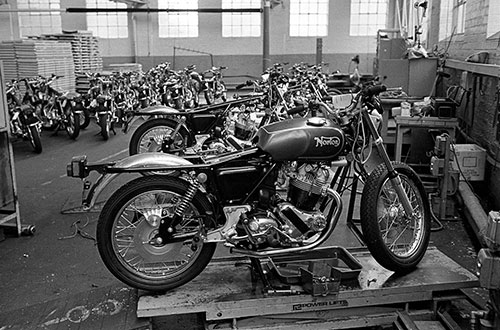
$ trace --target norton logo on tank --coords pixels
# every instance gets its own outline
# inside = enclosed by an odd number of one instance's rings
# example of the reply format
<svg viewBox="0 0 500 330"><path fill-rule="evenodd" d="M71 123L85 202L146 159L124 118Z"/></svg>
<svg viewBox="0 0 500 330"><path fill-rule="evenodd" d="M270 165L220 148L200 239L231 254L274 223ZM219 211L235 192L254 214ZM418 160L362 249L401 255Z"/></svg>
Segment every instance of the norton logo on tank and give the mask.
<svg viewBox="0 0 500 330"><path fill-rule="evenodd" d="M315 147L318 148L318 147L331 146L337 147L339 146L341 142L339 137L328 137L322 136L320 137L314 137L314 140L316 143Z"/></svg>

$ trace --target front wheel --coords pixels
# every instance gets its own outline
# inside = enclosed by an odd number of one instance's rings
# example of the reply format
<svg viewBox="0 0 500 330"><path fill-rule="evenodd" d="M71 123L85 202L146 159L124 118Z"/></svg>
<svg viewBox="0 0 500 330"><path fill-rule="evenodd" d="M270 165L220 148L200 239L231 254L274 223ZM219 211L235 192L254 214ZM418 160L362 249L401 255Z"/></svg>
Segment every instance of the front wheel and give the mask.
<svg viewBox="0 0 500 330"><path fill-rule="evenodd" d="M65 129L69 137L74 140L79 136L80 128L80 118L79 120L80 115L79 114L74 112L71 108L67 108L65 116L66 116L65 121Z"/></svg>
<svg viewBox="0 0 500 330"><path fill-rule="evenodd" d="M121 281L135 288L151 291L166 291L182 285L194 279L207 266L215 251L216 243L202 243L198 235L203 227L211 227L207 216L212 207L205 196L198 191L183 213L181 222L175 228L175 233L169 241L157 244L160 222L169 220L188 189L188 183L182 180L170 177L151 176L136 179L124 185L109 198L99 216L97 227L97 241L99 253L108 270Z"/></svg>
<svg viewBox="0 0 500 330"><path fill-rule="evenodd" d="M426 252L430 237L430 229L431 225L430 208L424 186L415 171L405 164L401 163L392 163L401 180L403 189L408 197L413 210L413 215L407 215L390 179L386 166L382 164L375 168L367 179L362 193L361 204L361 225L366 245L377 262L387 269L399 273L406 273L414 269L421 260Z"/></svg>
<svg viewBox="0 0 500 330"><path fill-rule="evenodd" d="M35 153L41 153L42 151L42 145L41 141L40 132L37 126L33 125L34 126L28 126L29 136L29 140L32 147Z"/></svg>

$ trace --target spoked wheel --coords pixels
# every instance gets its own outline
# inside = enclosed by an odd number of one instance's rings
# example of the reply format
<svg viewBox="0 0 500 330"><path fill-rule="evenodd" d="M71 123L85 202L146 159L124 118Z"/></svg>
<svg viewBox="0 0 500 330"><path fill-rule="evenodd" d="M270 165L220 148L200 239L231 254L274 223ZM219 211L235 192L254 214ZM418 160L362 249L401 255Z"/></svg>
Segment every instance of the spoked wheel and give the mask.
<svg viewBox="0 0 500 330"><path fill-rule="evenodd" d="M413 210L413 215L406 215L400 200L389 178L388 171L383 163L375 168L369 176L364 187L361 200L361 225L366 245L379 264L388 269L400 273L405 273L414 269L424 256L429 242L431 225L430 208L424 187L419 177L408 165L401 163L394 163L394 168L400 175L403 189L408 197Z"/></svg>
<svg viewBox="0 0 500 330"><path fill-rule="evenodd" d="M80 123L79 114L75 113L70 107L66 111L66 116L65 129L68 135L71 139L75 139L79 136L80 128Z"/></svg>
<svg viewBox="0 0 500 330"><path fill-rule="evenodd" d="M170 152L171 149L173 154L177 154L182 153L187 146L188 134L184 128L181 128L175 137L171 137L178 123L174 120L166 118L156 118L144 122L135 130L131 138L129 146L129 154L131 155L148 152ZM172 141L167 147L165 144L165 140L170 137Z"/></svg>
<svg viewBox="0 0 500 330"><path fill-rule="evenodd" d="M40 134L39 128L36 126L28 126L29 136L29 140L32 147L35 153L41 153L43 148L42 147L41 139Z"/></svg>
<svg viewBox="0 0 500 330"><path fill-rule="evenodd" d="M182 285L193 279L207 266L215 251L216 243L202 243L197 235L201 227L209 225L205 216L211 209L210 204L204 195L198 192L184 212L180 224L176 226L172 241L159 244L157 238L160 222L164 220L168 221L188 188L188 184L180 179L154 176L138 178L124 185L109 198L100 214L97 226L97 242L100 255L104 263L111 273L124 283L136 288L151 291L165 291Z"/></svg>

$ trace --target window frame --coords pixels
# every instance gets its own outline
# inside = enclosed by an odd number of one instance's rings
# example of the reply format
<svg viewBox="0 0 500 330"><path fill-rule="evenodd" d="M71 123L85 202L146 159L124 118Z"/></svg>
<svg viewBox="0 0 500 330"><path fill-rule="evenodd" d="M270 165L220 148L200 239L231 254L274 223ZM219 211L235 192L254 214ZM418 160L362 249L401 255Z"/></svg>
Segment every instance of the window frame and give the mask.
<svg viewBox="0 0 500 330"><path fill-rule="evenodd" d="M103 39L123 39L128 38L128 14L125 12L87 12L86 17L87 29L93 32L93 35ZM113 2L105 0L85 0L86 8L127 8L126 4L117 2ZM109 24L113 22L117 24Z"/></svg>
<svg viewBox="0 0 500 330"><path fill-rule="evenodd" d="M488 16L487 25L486 38L489 39L496 39L500 38L500 2L494 0L490 0L489 3Z"/></svg>
<svg viewBox="0 0 500 330"><path fill-rule="evenodd" d="M260 13L254 13L222 12L222 38L229 38L252 37L261 37L262 25L262 18ZM238 0L222 0L222 9L258 8L261 8L261 0L248 0L244 1ZM249 20L248 24L244 24L245 19Z"/></svg>
<svg viewBox="0 0 500 330"><path fill-rule="evenodd" d="M289 28L289 33L290 37L324 37L328 36L329 22L329 9L330 1L326 0L290 0L290 8L289 17L290 21ZM311 6L317 6L316 10ZM299 22L299 24L294 24L295 22ZM304 22L307 24L300 24Z"/></svg>
<svg viewBox="0 0 500 330"><path fill-rule="evenodd" d="M158 38L195 38L199 37L199 17L198 12L158 12ZM171 8L173 9L177 8L182 9L199 9L199 0L162 0L158 2L158 8L161 9ZM177 24L168 24L170 20L177 22ZM178 24L181 22L187 22L188 24ZM162 20L167 23L162 24ZM196 22L196 24L190 24L192 22Z"/></svg>
<svg viewBox="0 0 500 330"><path fill-rule="evenodd" d="M59 10L60 8L60 0L47 0L42 2L39 0L18 0L17 3L18 9L56 9L55 11L45 12L18 12L19 28L19 33L20 37L38 36L44 34L48 34L61 33L62 29L61 14ZM48 20L50 24L42 24ZM32 24L36 21L38 21L36 25Z"/></svg>
<svg viewBox="0 0 500 330"><path fill-rule="evenodd" d="M358 37L365 37L376 36L378 30L387 28L388 13L389 7L389 0L351 0L350 11L349 36ZM385 12L380 13L381 6ZM379 22L383 18L383 23ZM369 22L365 24L361 22Z"/></svg>

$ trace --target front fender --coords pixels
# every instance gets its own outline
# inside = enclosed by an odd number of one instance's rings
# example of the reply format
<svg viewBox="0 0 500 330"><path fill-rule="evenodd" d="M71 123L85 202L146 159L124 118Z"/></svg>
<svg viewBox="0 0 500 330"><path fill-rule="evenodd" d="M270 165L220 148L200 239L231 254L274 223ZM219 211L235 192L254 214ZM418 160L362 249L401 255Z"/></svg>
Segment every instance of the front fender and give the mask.
<svg viewBox="0 0 500 330"><path fill-rule="evenodd" d="M104 171L103 173L91 187L88 194L85 198L82 205L85 210L90 210L95 204L98 198L107 186L121 174L125 173L132 169L136 170L153 171L155 167L163 167L170 166L174 167L185 166L191 166L193 163L181 157L175 155L162 153L144 153L134 155L124 158L109 166L107 171Z"/></svg>

